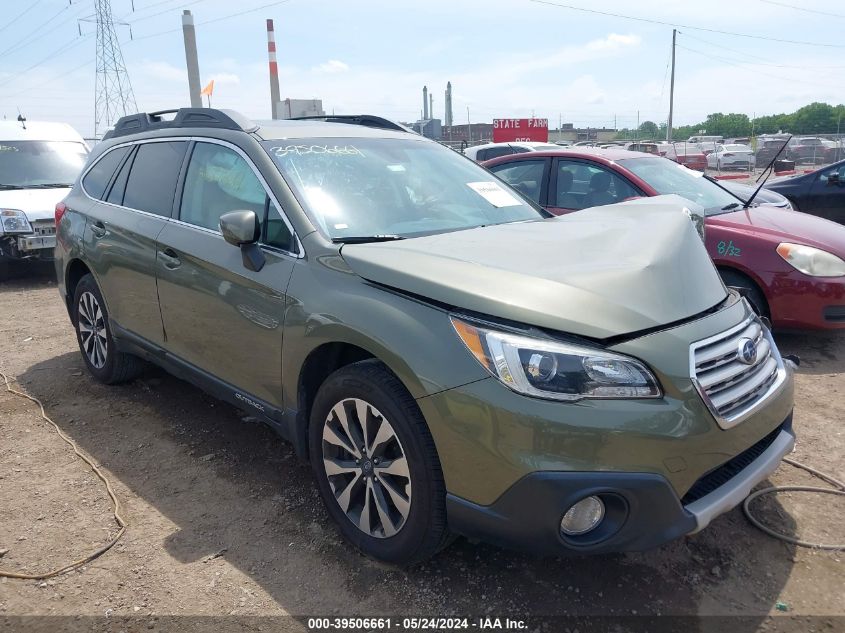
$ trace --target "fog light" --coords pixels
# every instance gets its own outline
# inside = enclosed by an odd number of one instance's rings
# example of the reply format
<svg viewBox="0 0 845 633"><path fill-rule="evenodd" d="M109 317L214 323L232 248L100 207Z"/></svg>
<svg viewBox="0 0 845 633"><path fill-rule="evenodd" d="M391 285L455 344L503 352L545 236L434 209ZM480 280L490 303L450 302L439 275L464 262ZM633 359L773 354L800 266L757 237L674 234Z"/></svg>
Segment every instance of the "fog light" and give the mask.
<svg viewBox="0 0 845 633"><path fill-rule="evenodd" d="M580 535L588 532L597 527L603 518L605 513L605 506L601 499L595 496L589 496L576 503L566 512L561 521L560 529L565 534L571 536Z"/></svg>

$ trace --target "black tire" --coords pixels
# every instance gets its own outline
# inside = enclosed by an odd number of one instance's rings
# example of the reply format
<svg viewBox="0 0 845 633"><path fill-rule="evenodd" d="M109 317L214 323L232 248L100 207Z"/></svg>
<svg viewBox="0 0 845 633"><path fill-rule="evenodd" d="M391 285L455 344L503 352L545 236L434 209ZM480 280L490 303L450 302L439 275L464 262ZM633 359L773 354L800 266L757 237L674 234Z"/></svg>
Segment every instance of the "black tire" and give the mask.
<svg viewBox="0 0 845 633"><path fill-rule="evenodd" d="M71 308L72 320L83 360L88 370L95 379L104 384L117 384L134 379L143 370L143 361L136 356L119 351L115 345L110 326L107 309L98 285L91 274L86 274L81 278L76 287ZM83 330L85 326L84 308L80 307L83 299L93 295L102 317L94 319L96 325L102 328L104 354L101 365L94 362L89 355L92 343Z"/></svg>
<svg viewBox="0 0 845 633"><path fill-rule="evenodd" d="M415 401L405 387L387 367L379 361L367 360L344 367L331 374L319 388L311 412L309 427L310 459L321 496L329 513L336 523L345 539L367 556L395 565L408 566L428 559L451 541L447 526L445 504L446 491L439 459L431 434ZM382 418L372 418L373 422L387 420L407 461L410 482L407 487L410 509L395 534L386 536L384 531L379 538L366 532L341 508L323 462L324 444L331 450L335 447L323 441L323 433L326 426L337 421L333 410L335 406L353 399L363 400L381 414ZM355 495L377 504L366 486L366 470L359 479L365 489ZM369 479L383 481L370 470ZM373 486L380 485L384 491L383 483L371 482ZM366 461L372 458L362 451ZM378 434L370 427L370 435Z"/></svg>
<svg viewBox="0 0 845 633"><path fill-rule="evenodd" d="M719 271L725 285L731 287L738 288L749 302L755 313L762 317L770 318L770 314L768 304L765 296L757 284L745 275L736 271L723 269Z"/></svg>

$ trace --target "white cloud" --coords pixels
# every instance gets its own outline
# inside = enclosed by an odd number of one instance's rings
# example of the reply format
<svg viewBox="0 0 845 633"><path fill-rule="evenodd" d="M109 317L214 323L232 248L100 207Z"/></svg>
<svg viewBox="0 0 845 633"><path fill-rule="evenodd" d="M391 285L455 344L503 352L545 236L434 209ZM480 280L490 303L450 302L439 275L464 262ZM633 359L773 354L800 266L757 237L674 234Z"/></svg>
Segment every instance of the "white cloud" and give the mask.
<svg viewBox="0 0 845 633"><path fill-rule="evenodd" d="M611 33L607 37L589 42L586 46L586 50L597 51L609 50L613 51L628 47L632 47L639 46L641 42L641 37L634 34L630 34L624 35L615 33Z"/></svg>
<svg viewBox="0 0 845 633"><path fill-rule="evenodd" d="M159 61L143 60L140 66L140 71L147 76L168 81L176 81L183 82L187 81L187 74L186 70L177 67L163 61Z"/></svg>
<svg viewBox="0 0 845 633"><path fill-rule="evenodd" d="M337 60L330 60L311 69L317 72L326 73L331 74L345 72L350 70L350 67L344 62Z"/></svg>
<svg viewBox="0 0 845 633"><path fill-rule="evenodd" d="M224 72L212 74L210 78L214 80L216 84L232 84L236 85L240 84L240 78L237 74Z"/></svg>

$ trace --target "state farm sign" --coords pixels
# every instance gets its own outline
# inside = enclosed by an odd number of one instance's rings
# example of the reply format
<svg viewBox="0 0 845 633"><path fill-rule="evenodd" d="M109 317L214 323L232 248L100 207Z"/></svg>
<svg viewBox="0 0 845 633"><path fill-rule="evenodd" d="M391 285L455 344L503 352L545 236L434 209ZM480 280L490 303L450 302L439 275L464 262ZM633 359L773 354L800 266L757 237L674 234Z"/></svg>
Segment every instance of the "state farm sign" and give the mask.
<svg viewBox="0 0 845 633"><path fill-rule="evenodd" d="M525 141L548 142L548 119L530 118L532 119L494 119L493 124L493 142L506 142Z"/></svg>

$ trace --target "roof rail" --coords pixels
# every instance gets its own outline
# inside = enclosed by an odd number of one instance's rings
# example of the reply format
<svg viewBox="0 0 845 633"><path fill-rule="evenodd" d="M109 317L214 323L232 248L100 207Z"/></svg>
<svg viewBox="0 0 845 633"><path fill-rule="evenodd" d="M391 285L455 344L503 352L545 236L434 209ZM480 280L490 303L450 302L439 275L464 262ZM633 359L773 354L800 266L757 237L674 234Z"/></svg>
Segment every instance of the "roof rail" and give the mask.
<svg viewBox="0 0 845 633"><path fill-rule="evenodd" d="M329 115L311 116L293 117L288 120L315 120L333 123L342 123L360 125L375 128L415 133L414 131L407 127L379 116L363 114L357 115Z"/></svg>
<svg viewBox="0 0 845 633"><path fill-rule="evenodd" d="M113 129L104 134L103 140L158 129L201 128L216 128L252 132L259 128L256 124L236 111L206 108L182 108L148 113L139 113L122 117L118 120ZM162 118L165 114L176 114L171 120Z"/></svg>

